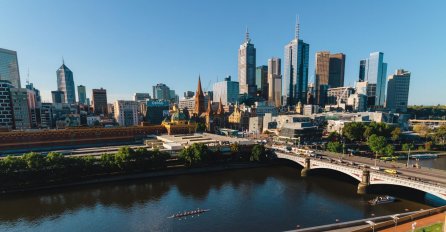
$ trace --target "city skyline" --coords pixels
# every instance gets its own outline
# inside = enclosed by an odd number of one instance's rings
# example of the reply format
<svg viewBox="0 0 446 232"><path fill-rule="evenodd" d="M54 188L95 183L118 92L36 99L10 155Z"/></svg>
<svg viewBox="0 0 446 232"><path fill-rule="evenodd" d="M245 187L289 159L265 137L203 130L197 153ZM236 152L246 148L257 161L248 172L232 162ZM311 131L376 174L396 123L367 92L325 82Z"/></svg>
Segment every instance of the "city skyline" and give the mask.
<svg viewBox="0 0 446 232"><path fill-rule="evenodd" d="M324 19L319 19L310 13L317 9L317 3L299 2L300 3L283 2L282 6L270 6L276 9L281 9L284 13L270 22L274 15L265 12L266 16L250 19L249 14L241 17L241 12L233 7L235 3L224 5L222 14L218 10L218 4L211 6L194 4L188 6L189 11L167 20L175 14L181 12L181 2L177 2L170 12L164 16L158 13L142 15L140 9L167 9L168 5L154 5L141 2L124 7L122 15L117 12L118 4L109 4L99 16L90 15L100 4L92 4L84 9L85 2L65 3L75 12L92 17L93 23L82 28L86 20L77 16L72 19L60 19L54 20L57 14L50 13L36 17L37 12L34 8L47 12L51 1L39 5L10 2L5 3L18 18L12 25L4 25L5 36L0 39L1 48L17 51L19 67L23 82L26 69L30 69L29 79L41 92L44 101L50 101L52 91L57 89L54 69L60 66L60 60L63 55L67 64L75 74L74 85L85 85L89 94L93 88L105 88L109 94L110 101L131 99L134 92L150 92L151 86L162 81L178 93L195 89L194 85L196 77L201 74L204 91L211 90L212 84L228 75L232 75L234 80L239 80L237 73L237 49L244 36L244 30L249 26L250 36L255 42L257 53L256 65L266 65L269 57L276 56L283 59L283 46L287 44L292 37L296 14L300 14L301 34L304 41L310 44L308 78L310 82L314 82L314 54L319 51L341 52L346 54L345 85L352 86L358 78L359 61L373 52L380 51L385 54L385 62L389 64L387 73L393 73L396 69L403 68L411 71L412 75L409 100L409 104L423 104L427 105L444 104L445 99L440 88L445 81L445 71L439 68L444 55L436 51L445 50L445 45L439 41L445 40L445 34L435 31L435 23L441 22L440 2L428 6L421 3L398 4L402 1L393 1L381 11L382 18L377 17L375 23L364 22L364 28L355 26L362 25L350 19L360 19L362 14L350 12L352 16L335 18L330 22L317 26ZM348 10L339 8L349 6L349 11L359 8L363 9L363 13L372 12L378 8L370 1L362 3L345 2L335 9L333 3L324 4L320 10L327 12L336 9L341 13ZM158 45L162 48L171 45L172 41L187 43L187 48L180 48L174 44L172 49L178 49L177 57L166 56L153 47ZM74 27L79 30L74 38L62 35L54 40L50 33L62 24L67 24L67 31ZM120 27L136 21L139 17L147 26L137 33L135 25L124 29ZM382 32L408 31L410 29L413 35L402 40L400 36L393 36ZM393 22L390 13L394 11L405 9L408 15L398 15L398 22ZM225 9L242 18L236 20L226 19ZM113 24L113 14L125 20L117 26ZM192 13L204 8L207 20ZM334 32L344 32L325 40L321 35ZM428 91L422 88L425 83L440 83L432 86L432 90ZM266 4L259 3L252 9L266 9ZM35 28L25 24L31 17L35 22L31 23ZM141 13L134 17L127 17L133 11ZM115 47L123 40L125 49ZM415 46L420 40L429 46ZM126 79L127 88L122 88L122 79ZM181 39L170 36L172 33L181 35ZM32 40L24 36L25 32L31 35ZM273 30L265 26L275 24ZM161 24L156 19L167 19ZM423 22L429 22L429 27L423 26ZM165 65L173 66L169 71ZM8 17L8 12L0 18ZM135 33L133 37L125 34ZM296 7L284 7L288 4ZM183 16L181 23L178 16ZM215 29L215 33L207 33ZM208 27L211 23L215 27Z"/></svg>

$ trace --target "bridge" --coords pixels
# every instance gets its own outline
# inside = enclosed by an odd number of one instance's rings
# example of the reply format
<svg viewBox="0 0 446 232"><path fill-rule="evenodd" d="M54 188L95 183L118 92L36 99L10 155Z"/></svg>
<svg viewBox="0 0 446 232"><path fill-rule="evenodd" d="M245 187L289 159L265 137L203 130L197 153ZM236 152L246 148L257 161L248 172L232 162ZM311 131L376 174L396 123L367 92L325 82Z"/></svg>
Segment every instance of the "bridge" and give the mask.
<svg viewBox="0 0 446 232"><path fill-rule="evenodd" d="M365 194L369 185L391 185L402 186L422 191L438 197L441 199L446 200L446 172L438 170L429 171L414 169L398 169L398 174L391 174L387 173L382 169L380 170L370 169L368 165L372 165L373 161L369 159L360 157L346 157L337 160L326 156L310 157L305 155L292 153L293 152L283 152L275 150L275 153L278 158L290 160L297 163L303 167L301 173L302 177L308 175L311 170L318 169L328 169L343 173L355 179L359 182L358 187L358 194ZM387 163L379 165L385 168L395 168L395 166Z"/></svg>

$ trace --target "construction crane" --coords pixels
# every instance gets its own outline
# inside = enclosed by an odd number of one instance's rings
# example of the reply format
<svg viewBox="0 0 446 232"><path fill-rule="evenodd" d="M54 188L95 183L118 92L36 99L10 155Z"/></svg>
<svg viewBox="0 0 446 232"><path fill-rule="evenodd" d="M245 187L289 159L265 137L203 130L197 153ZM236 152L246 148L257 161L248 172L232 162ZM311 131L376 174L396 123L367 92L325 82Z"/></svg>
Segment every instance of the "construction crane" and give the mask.
<svg viewBox="0 0 446 232"><path fill-rule="evenodd" d="M339 109L341 101L344 96L349 88L347 87L346 87L342 94L338 97L337 102L337 106Z"/></svg>

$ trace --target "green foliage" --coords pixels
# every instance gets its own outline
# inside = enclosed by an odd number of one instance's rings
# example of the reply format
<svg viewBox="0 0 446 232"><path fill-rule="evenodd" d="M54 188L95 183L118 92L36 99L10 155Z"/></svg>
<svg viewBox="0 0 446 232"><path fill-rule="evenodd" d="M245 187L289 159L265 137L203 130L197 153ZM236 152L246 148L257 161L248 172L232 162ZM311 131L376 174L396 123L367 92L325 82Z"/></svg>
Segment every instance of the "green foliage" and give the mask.
<svg viewBox="0 0 446 232"><path fill-rule="evenodd" d="M432 144L432 141L429 141L424 144L425 150L429 151L430 150L431 150L433 142Z"/></svg>
<svg viewBox="0 0 446 232"><path fill-rule="evenodd" d="M401 135L401 129L398 127L394 128L391 132L391 137L392 141L398 141L400 139Z"/></svg>
<svg viewBox="0 0 446 232"><path fill-rule="evenodd" d="M402 145L402 150L405 151L413 150L414 148L414 146L415 145L406 143Z"/></svg>
<svg viewBox="0 0 446 232"><path fill-rule="evenodd" d="M183 160L184 160L187 166L192 166L205 163L205 162L209 160L210 156L210 152L208 148L205 144L199 143L195 143L190 146L185 148L180 152L179 157Z"/></svg>
<svg viewBox="0 0 446 232"><path fill-rule="evenodd" d="M262 145L257 144L255 145L254 145L251 152L250 161L261 162L265 161L268 159L266 151L264 146Z"/></svg>
<svg viewBox="0 0 446 232"><path fill-rule="evenodd" d="M423 124L418 124L413 127L413 131L419 134L421 137L426 138L427 136L431 131L429 127Z"/></svg>
<svg viewBox="0 0 446 232"><path fill-rule="evenodd" d="M384 149L384 153L388 156L393 156L395 152L395 149L393 145L392 144L388 144Z"/></svg>
<svg viewBox="0 0 446 232"><path fill-rule="evenodd" d="M342 144L339 142L329 142L327 145L327 150L331 152L335 152L337 153L342 152Z"/></svg>
<svg viewBox="0 0 446 232"><path fill-rule="evenodd" d="M350 122L352 123L347 123L345 124L343 129L342 130L343 136L350 140L351 141L359 141L363 140L364 136L364 131L365 133L366 128L363 123L357 122Z"/></svg>
<svg viewBox="0 0 446 232"><path fill-rule="evenodd" d="M334 131L330 133L327 138L328 141L339 141L341 136L340 135L340 134Z"/></svg>
<svg viewBox="0 0 446 232"><path fill-rule="evenodd" d="M367 144L373 152L375 152L378 156L378 154L382 154L385 152L385 148L387 144L386 139L384 136L379 136L375 134L372 134L368 139Z"/></svg>
<svg viewBox="0 0 446 232"><path fill-rule="evenodd" d="M389 138L391 135L391 133L394 129L394 127L389 125L385 123L381 123L371 122L370 124L366 126L364 133L364 137L367 138L368 138L373 135L381 136Z"/></svg>

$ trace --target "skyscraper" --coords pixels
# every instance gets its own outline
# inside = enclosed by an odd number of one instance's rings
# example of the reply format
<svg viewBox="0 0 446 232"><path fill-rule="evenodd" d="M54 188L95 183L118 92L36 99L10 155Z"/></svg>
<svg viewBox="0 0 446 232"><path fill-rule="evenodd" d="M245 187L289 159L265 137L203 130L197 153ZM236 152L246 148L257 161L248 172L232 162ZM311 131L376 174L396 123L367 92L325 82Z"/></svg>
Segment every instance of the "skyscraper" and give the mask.
<svg viewBox="0 0 446 232"><path fill-rule="evenodd" d="M227 105L229 103L236 103L238 99L239 93L239 83L235 81L231 81L231 76L227 76L229 77L224 78L224 80L220 82L214 83L213 88L213 101L218 103L221 99L221 101L223 105Z"/></svg>
<svg viewBox="0 0 446 232"><path fill-rule="evenodd" d="M82 85L78 85L80 86L77 86L78 96L78 103L82 104L87 105L86 96L86 87Z"/></svg>
<svg viewBox="0 0 446 232"><path fill-rule="evenodd" d="M388 79L387 89L386 108L394 112L400 112L404 113L407 112L408 99L409 93L410 77L411 73L402 69L398 69L394 74L389 76Z"/></svg>
<svg viewBox="0 0 446 232"><path fill-rule="evenodd" d="M343 87L344 85L345 65L345 54L341 53L336 53L338 54L330 54L329 75L329 79L328 84L330 88L334 88Z"/></svg>
<svg viewBox="0 0 446 232"><path fill-rule="evenodd" d="M365 81L365 74L366 60L360 60L359 73L359 82L361 82Z"/></svg>
<svg viewBox="0 0 446 232"><path fill-rule="evenodd" d="M100 115L107 115L108 111L107 100L107 93L105 89L101 88L102 89L92 89L92 100L93 110L95 114Z"/></svg>
<svg viewBox="0 0 446 232"><path fill-rule="evenodd" d="M10 89L11 97L11 101L13 110L14 126L15 129L27 129L31 128L31 118L30 111L28 103L28 93L26 88L12 88Z"/></svg>
<svg viewBox="0 0 446 232"><path fill-rule="evenodd" d="M276 107L280 107L281 105L282 85L281 64L281 59L276 57L274 57L268 60L268 100L269 104L274 106Z"/></svg>
<svg viewBox="0 0 446 232"><path fill-rule="evenodd" d="M303 42L303 40L299 39L299 20L297 20L296 25L295 37L290 43L285 46L284 59L285 59L284 64L284 99L288 106L297 104L299 101L306 104L306 97L308 86L308 73L309 51L309 44Z"/></svg>
<svg viewBox="0 0 446 232"><path fill-rule="evenodd" d="M325 105L326 101L326 94L327 96L326 90L328 90L329 76L330 54L331 53L327 51L323 51L321 52L317 52L315 56L316 56L315 65L316 66L315 73L315 78L316 104L323 106Z"/></svg>
<svg viewBox="0 0 446 232"><path fill-rule="evenodd" d="M52 100L53 104L57 104L66 103L65 100L65 93L62 91L51 91L52 96Z"/></svg>
<svg viewBox="0 0 446 232"><path fill-rule="evenodd" d="M56 71L57 75L57 83L58 89L59 91L63 91L65 95L65 102L69 104L71 104L75 103L76 98L75 97L75 87L73 77L73 73L63 62L62 66Z"/></svg>
<svg viewBox="0 0 446 232"><path fill-rule="evenodd" d="M0 48L0 80L4 80L9 81L12 85L13 87L17 88L21 88L19 69L18 65L17 52Z"/></svg>
<svg viewBox="0 0 446 232"><path fill-rule="evenodd" d="M260 94L258 95L264 98L264 99L268 99L268 66L264 65L263 65L256 67L256 80L257 92Z"/></svg>
<svg viewBox="0 0 446 232"><path fill-rule="evenodd" d="M152 95L154 99L161 100L166 100L170 101L171 99L171 94L170 89L167 85L162 83L158 83L156 86L153 86L153 95Z"/></svg>
<svg viewBox="0 0 446 232"><path fill-rule="evenodd" d="M256 74L256 50L249 37L249 33L247 29L246 34L245 42L240 45L238 56L238 70L239 88L240 94L246 94L251 97L256 95L257 88L255 84Z"/></svg>
<svg viewBox="0 0 446 232"><path fill-rule="evenodd" d="M374 106L384 106L386 86L386 82L387 64L383 62L383 58L384 54L381 52L375 52L370 54L370 57L366 60L365 73L365 80L369 82L369 84L376 84L376 90L375 101Z"/></svg>

